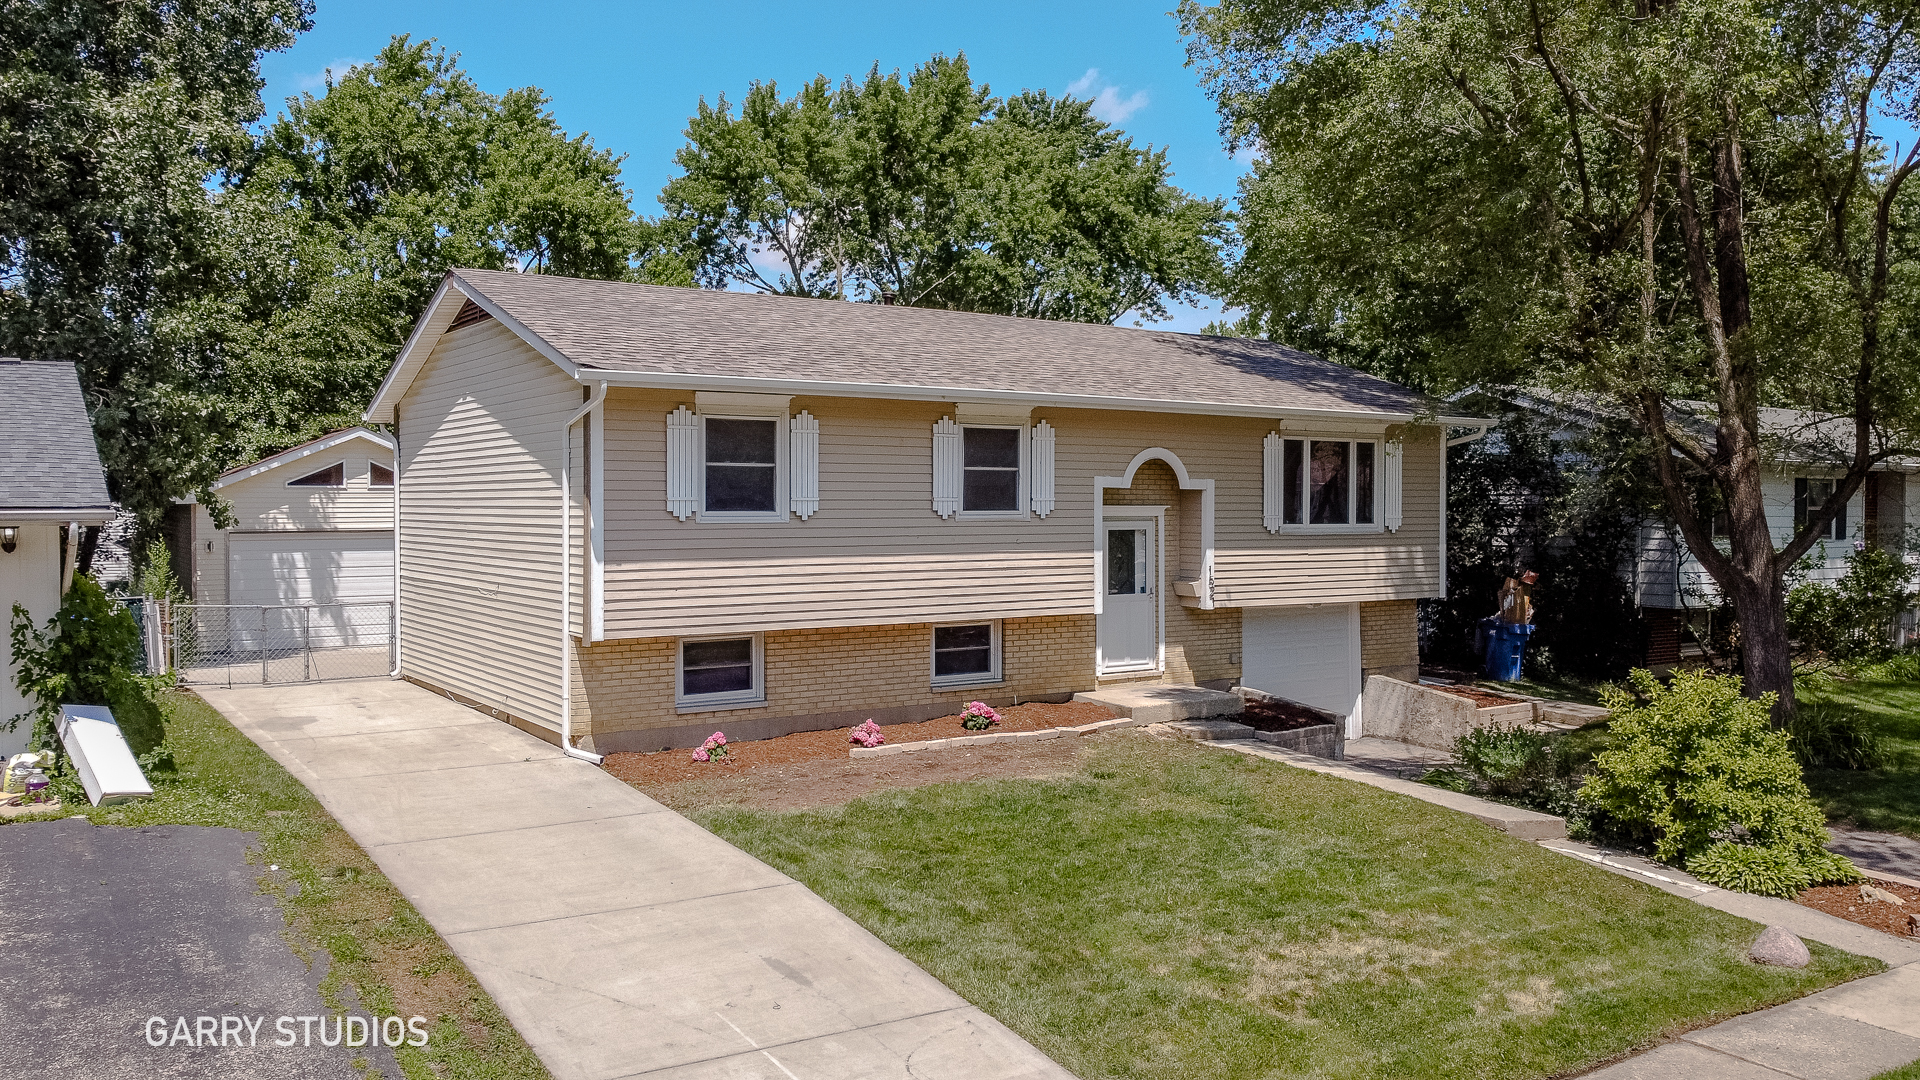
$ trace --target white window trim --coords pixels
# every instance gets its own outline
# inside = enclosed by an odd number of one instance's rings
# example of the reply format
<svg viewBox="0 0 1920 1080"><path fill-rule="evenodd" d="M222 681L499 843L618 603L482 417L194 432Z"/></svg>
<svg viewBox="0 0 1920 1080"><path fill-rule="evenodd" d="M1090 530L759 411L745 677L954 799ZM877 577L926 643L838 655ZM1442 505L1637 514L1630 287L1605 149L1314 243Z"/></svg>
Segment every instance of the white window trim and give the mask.
<svg viewBox="0 0 1920 1080"><path fill-rule="evenodd" d="M677 638L675 644L674 686L676 712L698 712L763 706L766 701L764 639L761 633L707 635ZM697 695L684 694L684 647L689 643L738 640L744 637L752 640L753 686L750 690Z"/></svg>
<svg viewBox="0 0 1920 1080"><path fill-rule="evenodd" d="M959 460L959 507L956 517L962 520L1027 520L1032 515L1031 481L1032 473L1031 425L1027 423L961 423L960 427ZM1016 430L1019 434L1016 440L1019 458L1015 503L1015 510L965 510L965 434L968 429L989 429Z"/></svg>
<svg viewBox="0 0 1920 1080"><path fill-rule="evenodd" d="M1002 620L994 619L938 623L929 628L928 649L930 684L935 689L947 689L998 685L1005 682L1002 647ZM991 626L991 670L986 673L967 673L958 675L940 676L930 674L935 670L937 630L944 627L975 626L984 624Z"/></svg>
<svg viewBox="0 0 1920 1080"><path fill-rule="evenodd" d="M1384 521L1385 504L1382 477L1386 440L1382 437L1367 438L1333 435L1317 435L1302 433L1282 433L1281 440L1299 440L1305 442L1300 473L1294 477L1284 476L1284 442L1279 446L1282 475L1277 491L1280 500L1280 510L1275 517L1283 517L1286 486L1289 482L1300 484L1303 517L1311 514L1311 505L1307 479L1311 465L1311 443L1317 441L1345 442L1352 446L1365 443L1374 445L1374 486L1372 504L1374 522L1368 523L1280 523L1274 532L1281 535L1368 535L1391 531ZM1350 510L1354 505L1354 488L1357 483L1357 469L1353 468L1354 452L1350 449L1348 477Z"/></svg>
<svg viewBox="0 0 1920 1080"><path fill-rule="evenodd" d="M790 422L783 405L780 413L775 415L746 411L699 412L698 475L698 509L695 514L695 520L702 523L782 523L789 519L789 458ZM706 424L709 419L723 419L771 422L776 424L774 494L775 506L773 511L710 511L705 508L707 471Z"/></svg>

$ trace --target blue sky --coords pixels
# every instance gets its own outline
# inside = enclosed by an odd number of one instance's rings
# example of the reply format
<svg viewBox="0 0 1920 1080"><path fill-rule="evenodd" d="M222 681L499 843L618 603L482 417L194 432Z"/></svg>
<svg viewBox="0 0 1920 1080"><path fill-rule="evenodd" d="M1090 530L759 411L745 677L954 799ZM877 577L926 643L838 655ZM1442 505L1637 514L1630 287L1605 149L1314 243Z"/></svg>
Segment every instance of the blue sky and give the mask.
<svg viewBox="0 0 1920 1080"><path fill-rule="evenodd" d="M751 81L773 79L787 90L816 75L862 75L873 65L906 71L936 52L967 54L975 78L1002 94L1028 88L1095 98L1097 113L1144 143L1167 148L1177 184L1198 195L1231 196L1244 167L1224 153L1211 103L1197 86L1167 1L1142 5L992 0L965 4L749 2L711 5L649 2L532 4L473 0L319 0L314 28L291 49L263 60L268 116L281 111L285 97L322 89L324 71L368 60L396 33L439 39L486 91L534 84L548 93L557 119L571 133L589 132L596 144L627 156L623 173L641 213L658 213L656 194L673 172L672 155L683 143L683 127L702 96L738 99ZM1195 331L1217 313L1183 309L1163 328Z"/></svg>

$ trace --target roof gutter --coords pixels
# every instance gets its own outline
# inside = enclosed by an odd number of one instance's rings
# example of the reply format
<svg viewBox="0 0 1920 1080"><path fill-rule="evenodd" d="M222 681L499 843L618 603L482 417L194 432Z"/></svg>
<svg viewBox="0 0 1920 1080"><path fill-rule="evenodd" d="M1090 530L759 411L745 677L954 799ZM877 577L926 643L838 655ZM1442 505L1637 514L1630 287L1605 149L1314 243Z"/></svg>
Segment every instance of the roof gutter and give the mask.
<svg viewBox="0 0 1920 1080"><path fill-rule="evenodd" d="M1445 445L1449 448L1473 442L1483 438L1496 423L1488 421L1448 421L1448 426L1476 427L1476 430L1465 436L1449 439Z"/></svg>
<svg viewBox="0 0 1920 1080"><path fill-rule="evenodd" d="M560 630L561 658L561 746L565 755L598 765L603 762L603 756L576 748L571 737L572 703L571 665L573 613L572 595L571 436L574 426L606 400L608 384L601 381L586 402L563 425L561 436L561 556L562 568L561 585L562 613Z"/></svg>
<svg viewBox="0 0 1920 1080"><path fill-rule="evenodd" d="M1405 411L1256 406L1233 403L1067 394L954 387L780 379L667 372L641 372L580 368L570 374L580 383L629 388L777 393L793 396L820 396L944 402L1003 402L1035 406L1204 415L1347 421L1388 424L1418 422L1487 429L1493 422L1477 417L1431 416Z"/></svg>

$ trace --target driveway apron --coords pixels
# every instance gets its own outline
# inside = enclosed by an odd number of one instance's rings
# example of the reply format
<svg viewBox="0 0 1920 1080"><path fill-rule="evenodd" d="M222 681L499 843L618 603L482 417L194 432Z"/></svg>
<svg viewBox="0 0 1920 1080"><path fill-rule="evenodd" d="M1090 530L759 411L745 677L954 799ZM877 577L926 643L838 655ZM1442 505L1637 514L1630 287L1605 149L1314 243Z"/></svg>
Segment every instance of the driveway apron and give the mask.
<svg viewBox="0 0 1920 1080"><path fill-rule="evenodd" d="M1071 1078L1065 1070L799 884L596 768L540 740L408 682L382 679L200 691L204 697L307 786L464 961L558 1080L646 1077L823 1080L827 1078Z"/></svg>

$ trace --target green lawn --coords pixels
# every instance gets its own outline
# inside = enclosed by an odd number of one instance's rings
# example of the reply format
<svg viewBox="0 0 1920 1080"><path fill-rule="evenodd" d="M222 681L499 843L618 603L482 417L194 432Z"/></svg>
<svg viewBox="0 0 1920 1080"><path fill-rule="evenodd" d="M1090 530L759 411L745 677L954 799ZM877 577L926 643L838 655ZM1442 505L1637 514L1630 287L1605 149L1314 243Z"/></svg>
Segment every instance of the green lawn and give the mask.
<svg viewBox="0 0 1920 1080"><path fill-rule="evenodd" d="M1823 681L1815 687L1803 682L1802 700L1825 700L1856 709L1867 716L1889 743L1893 759L1889 767L1865 772L1821 769L1808 771L1805 778L1814 795L1822 802L1830 819L1864 829L1897 832L1920 840L1920 682L1880 677L1870 670L1858 679Z"/></svg>
<svg viewBox="0 0 1920 1080"><path fill-rule="evenodd" d="M256 860L263 890L278 894L288 914L288 942L305 958L323 948L333 959L320 992L334 1008L433 1018L427 1047L396 1047L396 1060L413 1080L532 1080L549 1076L542 1064L446 945L303 786L201 699L186 693L164 693L161 702L167 718L167 741L179 764L178 773L154 773L155 798L139 803L107 808L61 807L58 816L82 813L100 825L186 824L235 828L259 833Z"/></svg>
<svg viewBox="0 0 1920 1080"><path fill-rule="evenodd" d="M1802 972L1755 966L1742 959L1759 927L1501 835L1459 814L1359 785L1241 755L1127 733L1086 739L1078 773L1064 778L979 781L881 792L839 808L782 814L725 805L695 814L707 827L800 880L1086 1080L1107 1077L1541 1077L1562 1073L1660 1038L1880 969L1881 964L1813 945L1814 963Z"/></svg>

